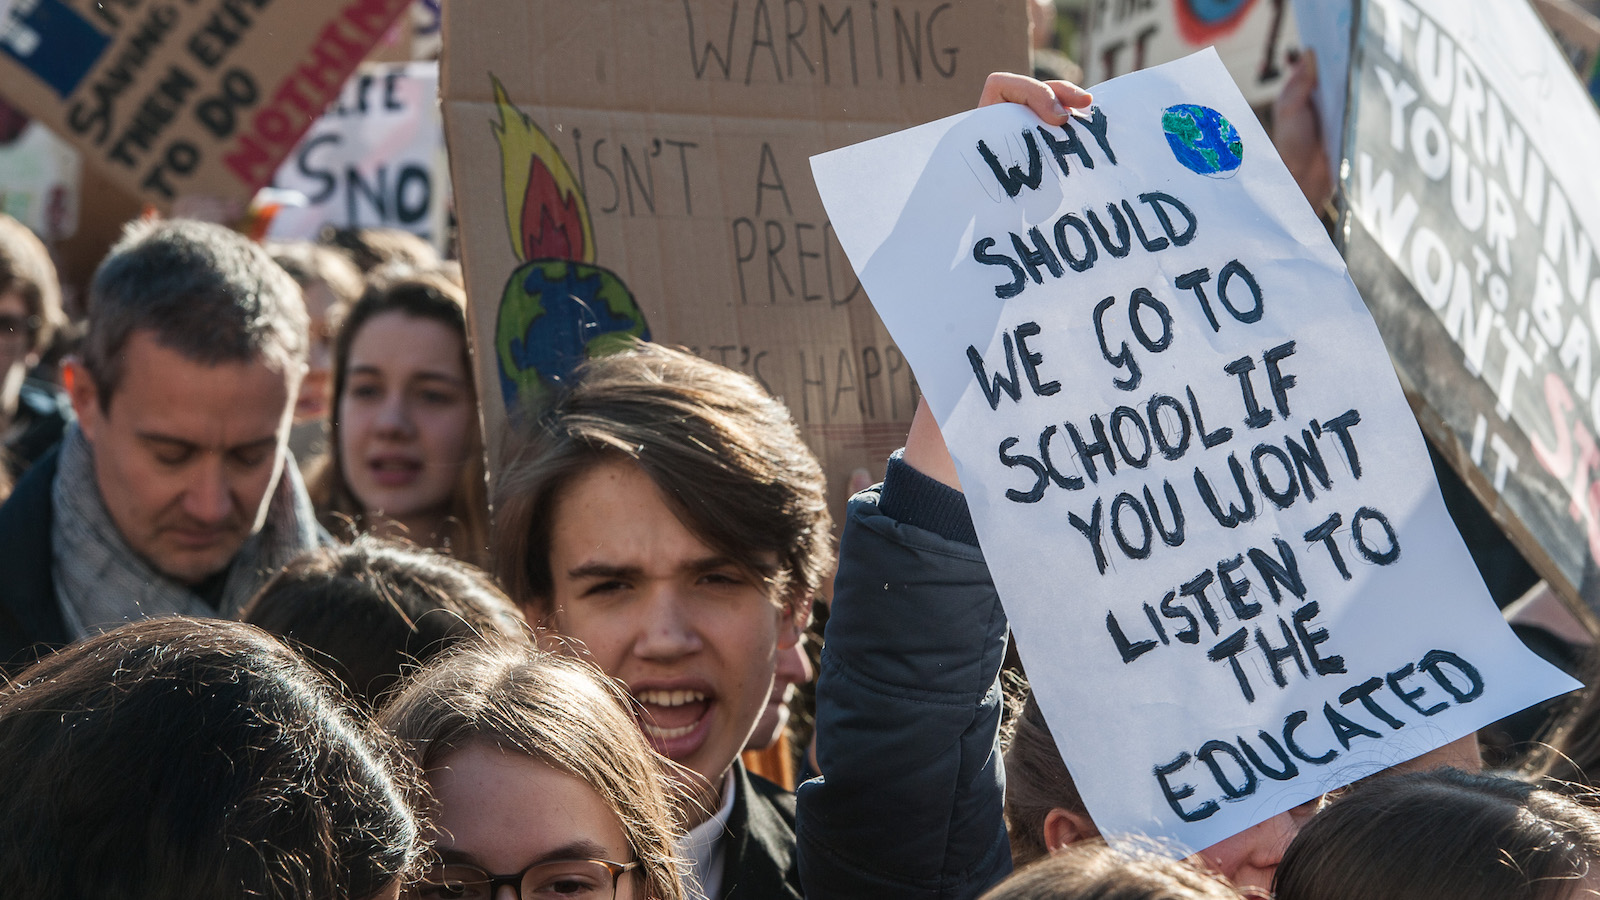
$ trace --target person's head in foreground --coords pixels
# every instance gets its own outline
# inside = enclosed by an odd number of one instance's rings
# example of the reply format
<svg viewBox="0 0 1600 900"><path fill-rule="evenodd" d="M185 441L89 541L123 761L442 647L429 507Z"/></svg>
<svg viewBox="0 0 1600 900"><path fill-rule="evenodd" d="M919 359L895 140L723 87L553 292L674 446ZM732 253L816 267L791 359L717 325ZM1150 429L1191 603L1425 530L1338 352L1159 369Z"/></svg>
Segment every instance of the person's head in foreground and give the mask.
<svg viewBox="0 0 1600 900"><path fill-rule="evenodd" d="M1149 853L1130 854L1117 851L1097 840L1082 842L1024 867L985 894L980 900L1238 900L1239 896L1227 883L1186 863Z"/></svg>
<svg viewBox="0 0 1600 900"><path fill-rule="evenodd" d="M379 721L396 735L425 774L429 793L429 832L434 844L432 862L410 895L421 898L503 898L502 884L518 889L523 900L577 897L628 900L681 900L683 893L673 852L672 813L662 761L646 746L624 704L628 699L602 673L582 661L525 646L462 647L424 669L384 708Z"/></svg>
<svg viewBox="0 0 1600 900"><path fill-rule="evenodd" d="M346 714L322 678L283 644L254 628L223 621L168 618L126 625L59 652L24 673L0 693L0 882L11 896L35 898L271 898L275 900L391 898L421 862L420 828L406 799L416 776L386 736Z"/></svg>
<svg viewBox="0 0 1600 900"><path fill-rule="evenodd" d="M1015 866L1020 868L1042 858L1076 846L1079 842L1098 838L1098 830L1065 765L1040 708L1030 693L1017 717L1005 753L1006 786L1005 813ZM1240 888L1269 889L1281 857L1313 806L1308 804L1289 812L1281 813L1196 853L1195 863L1221 875Z"/></svg>
<svg viewBox="0 0 1600 900"><path fill-rule="evenodd" d="M312 481L311 492L326 526L335 534L348 533L350 524L382 534L398 533L421 545L448 549L458 557L477 563L483 559L487 532L487 509L482 440L475 389L467 347L464 291L439 274L409 274L371 287L347 313L335 344L332 392L334 405L329 434L330 460Z"/></svg>
<svg viewBox="0 0 1600 900"><path fill-rule="evenodd" d="M621 681L641 707L641 726L652 747L702 778L713 799L720 800L730 769L769 702L778 655L798 642L814 595L831 563L831 526L821 468L784 406L748 377L681 351L642 343L631 350L585 362L550 409L522 438L526 443L499 481L494 545L498 577L531 620L577 640L604 672Z"/></svg>
<svg viewBox="0 0 1600 900"><path fill-rule="evenodd" d="M1376 777L1360 783L1309 821L1286 852L1277 873L1277 900L1346 900L1350 898L1384 898L1388 900L1569 900L1600 896L1600 814L1567 796L1520 781L1447 769Z"/></svg>
<svg viewBox="0 0 1600 900"><path fill-rule="evenodd" d="M318 664L331 670L368 709L374 709L407 672L460 643L481 638L516 641L532 639L521 614L484 571L442 554L363 535L349 545L318 548L298 558L263 587L241 614L242 620L284 638Z"/></svg>
<svg viewBox="0 0 1600 900"><path fill-rule="evenodd" d="M93 451L93 473L107 513L126 546L156 572L192 588L227 570L244 544L262 529L281 476L291 416L306 358L307 317L294 282L260 247L222 226L187 220L133 223L96 272L90 293L89 322L80 361L67 367L71 396L84 438Z"/></svg>

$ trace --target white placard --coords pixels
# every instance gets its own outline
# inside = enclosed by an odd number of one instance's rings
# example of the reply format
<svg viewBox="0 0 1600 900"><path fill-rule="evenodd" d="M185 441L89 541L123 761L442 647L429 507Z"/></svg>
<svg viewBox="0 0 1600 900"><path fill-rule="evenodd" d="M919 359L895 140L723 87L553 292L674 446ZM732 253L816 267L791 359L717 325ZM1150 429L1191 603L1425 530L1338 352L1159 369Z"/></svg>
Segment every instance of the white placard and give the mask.
<svg viewBox="0 0 1600 900"><path fill-rule="evenodd" d="M992 572L1042 708L1095 822L1109 835L1145 834L1196 850L1363 775L1416 756L1577 684L1524 649L1501 620L1442 504L1419 433L1375 328L1340 259L1215 54L1208 51L1099 86L1093 113L1056 129L1015 104L974 111L813 158L813 172L836 232L944 428Z"/></svg>
<svg viewBox="0 0 1600 900"><path fill-rule="evenodd" d="M1318 70L1318 83L1315 100L1331 175L1337 181L1339 175L1342 153L1347 86L1351 56L1353 0L1294 0L1293 7L1301 45L1315 51Z"/></svg>
<svg viewBox="0 0 1600 900"><path fill-rule="evenodd" d="M1254 106L1270 105L1287 74L1287 55L1295 46L1298 32L1293 19L1299 5L1279 0L1138 0L1100 1L1087 4L1090 14L1082 60L1087 85L1093 86L1118 75L1175 60L1208 46L1216 49L1238 87Z"/></svg>
<svg viewBox="0 0 1600 900"><path fill-rule="evenodd" d="M437 95L438 69L437 62L365 63L350 77L338 99L314 124L277 170L272 187L301 193L310 202L305 206L285 205L271 221L270 238L313 239L325 223L345 227L393 227L409 231L442 245L451 192Z"/></svg>

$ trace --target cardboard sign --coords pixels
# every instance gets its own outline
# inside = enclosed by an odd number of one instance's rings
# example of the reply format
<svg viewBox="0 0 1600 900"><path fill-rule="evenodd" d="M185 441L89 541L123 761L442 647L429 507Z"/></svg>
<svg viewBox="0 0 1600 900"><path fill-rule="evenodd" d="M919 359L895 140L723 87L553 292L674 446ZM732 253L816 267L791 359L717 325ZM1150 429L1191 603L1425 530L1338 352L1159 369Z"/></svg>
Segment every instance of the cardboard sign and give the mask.
<svg viewBox="0 0 1600 900"><path fill-rule="evenodd" d="M314 0L102 0L14 0L6 18L0 21L0 89L7 99L80 148L88 164L104 170L112 180L164 210L182 192L246 199L270 179L277 165L342 86L347 75L406 5L408 0L343 0L331 4Z"/></svg>
<svg viewBox="0 0 1600 900"><path fill-rule="evenodd" d="M1096 825L1111 836L1146 835L1198 850L1333 788L1458 738L1508 713L1577 685L1522 647L1500 618L1442 504L1421 439L1374 326L1327 237L1214 51L1101 85L1094 110L1062 127L1047 126L1018 104L983 109L814 158L817 183L847 254L917 375L944 432L1036 695Z"/></svg>
<svg viewBox="0 0 1600 900"><path fill-rule="evenodd" d="M325 223L345 227L390 227L408 230L442 246L449 205L449 182L442 125L437 103L438 64L437 63L365 64L349 79L338 100L321 116L276 172L274 187L300 192L307 200L306 206L285 206L273 219L269 233L271 237L313 239Z"/></svg>
<svg viewBox="0 0 1600 900"><path fill-rule="evenodd" d="M1297 34L1290 5L1284 0L1096 0L1088 4L1089 16L1082 62L1089 87L1118 75L1175 60L1205 47L1215 47L1232 77L1253 106L1271 104L1287 71L1286 54L1294 47Z"/></svg>
<svg viewBox="0 0 1600 900"><path fill-rule="evenodd" d="M809 155L969 107L989 72L1027 67L1027 12L1022 3L836 0L802 4L760 0L571 1L450 0L445 14L444 109L492 470L506 419L540 408L552 387L586 356L615 345L619 333L679 345L751 375L787 404L829 473L831 496L842 505L852 478L881 475L884 458L902 442L919 393L904 357L884 331L845 259L806 171Z"/></svg>
<svg viewBox="0 0 1600 900"><path fill-rule="evenodd" d="M1534 567L1570 600L1582 595L1591 610L1600 602L1600 487L1595 486L1600 453L1593 449L1600 418L1594 359L1600 302L1600 185L1594 178L1593 148L1600 147L1600 116L1532 10L1525 5L1390 1L1365 5L1353 60L1350 163L1343 185L1349 204L1342 241L1351 272L1385 335L1404 383L1423 407L1422 424Z"/></svg>

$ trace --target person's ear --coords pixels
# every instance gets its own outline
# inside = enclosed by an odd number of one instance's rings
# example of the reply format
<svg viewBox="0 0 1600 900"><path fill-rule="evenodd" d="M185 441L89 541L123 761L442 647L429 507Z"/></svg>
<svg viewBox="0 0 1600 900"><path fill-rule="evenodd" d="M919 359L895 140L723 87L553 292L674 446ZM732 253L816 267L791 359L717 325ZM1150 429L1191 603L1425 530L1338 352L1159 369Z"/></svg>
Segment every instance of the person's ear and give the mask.
<svg viewBox="0 0 1600 900"><path fill-rule="evenodd" d="M1048 812L1044 821L1043 834L1047 851L1053 854L1075 843L1098 836L1098 831L1087 814L1070 811L1056 806Z"/></svg>
<svg viewBox="0 0 1600 900"><path fill-rule="evenodd" d="M806 591L792 599L780 614L778 645L779 649L787 650L797 645L810 622L815 593Z"/></svg>
<svg viewBox="0 0 1600 900"><path fill-rule="evenodd" d="M86 439L93 443L98 424L102 418L98 388L80 358L72 356L62 360L63 381L80 427Z"/></svg>

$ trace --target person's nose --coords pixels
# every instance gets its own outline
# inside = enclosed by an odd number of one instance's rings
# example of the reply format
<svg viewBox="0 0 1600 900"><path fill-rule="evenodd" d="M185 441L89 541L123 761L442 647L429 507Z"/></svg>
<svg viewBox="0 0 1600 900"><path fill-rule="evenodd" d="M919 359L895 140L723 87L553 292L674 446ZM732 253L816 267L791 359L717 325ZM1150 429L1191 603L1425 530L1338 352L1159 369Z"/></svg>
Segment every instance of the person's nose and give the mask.
<svg viewBox="0 0 1600 900"><path fill-rule="evenodd" d="M391 392L384 399L377 413L375 424L379 432L389 436L409 436L413 434L413 423L408 402L400 392Z"/></svg>
<svg viewBox="0 0 1600 900"><path fill-rule="evenodd" d="M208 524L217 524L226 520L232 510L232 497L224 464L220 457L208 456L195 465L183 499L183 510L194 520Z"/></svg>
<svg viewBox="0 0 1600 900"><path fill-rule="evenodd" d="M686 598L681 590L674 586L657 586L649 589L642 605L638 636L633 649L635 656L656 661L670 661L698 652L703 646L702 636Z"/></svg>

